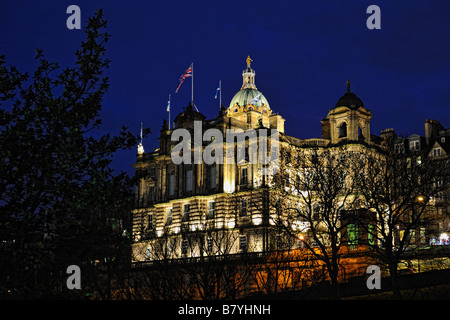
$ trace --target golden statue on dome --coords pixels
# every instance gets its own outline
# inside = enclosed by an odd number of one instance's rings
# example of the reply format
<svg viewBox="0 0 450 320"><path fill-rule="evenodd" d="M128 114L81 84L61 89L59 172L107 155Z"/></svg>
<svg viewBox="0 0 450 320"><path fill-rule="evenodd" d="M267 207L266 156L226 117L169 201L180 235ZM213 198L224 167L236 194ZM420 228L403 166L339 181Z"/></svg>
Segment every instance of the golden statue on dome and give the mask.
<svg viewBox="0 0 450 320"><path fill-rule="evenodd" d="M251 59L249 55L248 56L246 60L247 66L249 69L250 67L250 65L253 60Z"/></svg>

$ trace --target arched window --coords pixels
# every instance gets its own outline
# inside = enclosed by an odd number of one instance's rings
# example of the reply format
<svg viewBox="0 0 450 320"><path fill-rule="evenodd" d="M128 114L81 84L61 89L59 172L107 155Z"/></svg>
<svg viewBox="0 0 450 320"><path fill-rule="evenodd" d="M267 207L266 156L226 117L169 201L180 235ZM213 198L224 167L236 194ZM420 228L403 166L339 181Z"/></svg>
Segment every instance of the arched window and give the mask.
<svg viewBox="0 0 450 320"><path fill-rule="evenodd" d="M346 137L347 135L347 124L344 122L339 128L339 138Z"/></svg>
<svg viewBox="0 0 450 320"><path fill-rule="evenodd" d="M358 139L360 140L364 140L363 129L360 127L358 127Z"/></svg>

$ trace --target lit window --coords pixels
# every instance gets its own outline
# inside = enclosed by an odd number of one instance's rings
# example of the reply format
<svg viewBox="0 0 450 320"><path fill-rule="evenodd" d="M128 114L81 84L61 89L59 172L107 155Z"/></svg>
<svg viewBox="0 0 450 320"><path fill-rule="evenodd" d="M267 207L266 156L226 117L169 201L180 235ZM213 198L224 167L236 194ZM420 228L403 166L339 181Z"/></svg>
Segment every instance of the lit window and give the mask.
<svg viewBox="0 0 450 320"><path fill-rule="evenodd" d="M207 217L205 218L210 219L214 219L215 203L215 201L208 201L208 206Z"/></svg>
<svg viewBox="0 0 450 320"><path fill-rule="evenodd" d="M358 228L356 224L349 224L347 227L347 241L348 249L351 250L357 250L358 246Z"/></svg>
<svg viewBox="0 0 450 320"><path fill-rule="evenodd" d="M242 185L246 185L248 183L247 174L247 168L242 168L241 173L241 183Z"/></svg>
<svg viewBox="0 0 450 320"><path fill-rule="evenodd" d="M437 157L441 156L441 148L437 147L439 148L434 148L433 151L433 157Z"/></svg>
<svg viewBox="0 0 450 320"><path fill-rule="evenodd" d="M239 249L242 251L246 251L247 247L247 239L245 235L241 235L239 239Z"/></svg>
<svg viewBox="0 0 450 320"><path fill-rule="evenodd" d="M245 198L241 199L241 205L240 216L242 217L247 215L247 200L248 199Z"/></svg>
<svg viewBox="0 0 450 320"><path fill-rule="evenodd" d="M413 151L419 151L420 149L420 142L418 141L410 141L410 150Z"/></svg>
<svg viewBox="0 0 450 320"><path fill-rule="evenodd" d="M374 226L371 224L369 224L368 227L368 239L369 247L372 249L375 245L375 233Z"/></svg>
<svg viewBox="0 0 450 320"><path fill-rule="evenodd" d="M147 225L147 229L153 229L153 215L151 214L148 215Z"/></svg>
<svg viewBox="0 0 450 320"><path fill-rule="evenodd" d="M186 222L189 221L190 208L190 204L184 204L183 207L183 211L182 222Z"/></svg>
<svg viewBox="0 0 450 320"><path fill-rule="evenodd" d="M166 209L166 221L165 225L168 226L170 226L172 223L172 214L173 208L171 207Z"/></svg>

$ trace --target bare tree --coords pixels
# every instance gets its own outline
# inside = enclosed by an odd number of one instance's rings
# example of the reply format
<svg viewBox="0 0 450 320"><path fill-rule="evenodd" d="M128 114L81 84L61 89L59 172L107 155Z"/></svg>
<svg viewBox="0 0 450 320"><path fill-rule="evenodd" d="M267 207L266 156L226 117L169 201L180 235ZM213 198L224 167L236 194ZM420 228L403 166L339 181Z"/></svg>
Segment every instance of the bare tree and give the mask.
<svg viewBox="0 0 450 320"><path fill-rule="evenodd" d="M346 237L341 237L345 232L350 221L341 217L343 212L359 211L359 204L355 195L355 176L356 170L350 164L354 163L353 158L360 155L350 147L320 148L311 147L307 148L301 148L289 146L282 153L283 159L282 164L271 182L277 192L273 192L271 200L273 210L271 222L290 236L301 240L303 245L313 256L324 264L331 282L335 290L335 296L339 298L338 285L339 274L341 267L340 262L342 255L341 247L346 244Z"/></svg>
<svg viewBox="0 0 450 320"><path fill-rule="evenodd" d="M393 138L389 138L384 141L381 151L367 150L359 163L361 179L357 180L359 193L362 197L365 206L368 210L367 214L360 217L359 228L365 228L368 235L369 253L385 266L391 278L394 298L400 299L401 295L398 283L398 272L399 264L410 256L417 258L419 253L424 252L415 249L427 246L427 237L432 233L436 223L435 204L438 195L448 187L449 167L447 159L434 159L427 156L426 152L420 151L406 153L398 147L399 141Z"/></svg>

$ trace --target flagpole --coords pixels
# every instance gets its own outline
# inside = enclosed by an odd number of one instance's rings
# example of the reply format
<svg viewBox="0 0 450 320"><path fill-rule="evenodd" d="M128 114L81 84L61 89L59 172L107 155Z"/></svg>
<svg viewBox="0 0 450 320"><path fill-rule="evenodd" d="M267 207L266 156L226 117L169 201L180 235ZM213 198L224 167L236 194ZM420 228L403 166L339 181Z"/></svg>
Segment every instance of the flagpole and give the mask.
<svg viewBox="0 0 450 320"><path fill-rule="evenodd" d="M221 94L222 96L221 92L222 94L221 83L221 79L219 82L220 91L219 94L220 92L219 101L219 111L221 108Z"/></svg>
<svg viewBox="0 0 450 320"><path fill-rule="evenodd" d="M191 94L192 104L194 104L194 76L193 65L193 61L191 65L192 66L191 69L192 67L191 71L192 69L191 89Z"/></svg>
<svg viewBox="0 0 450 320"><path fill-rule="evenodd" d="M169 105L169 121L168 125L169 131L171 126L170 121L170 108L171 110L170 106L171 94L169 94L169 103L168 101Z"/></svg>

